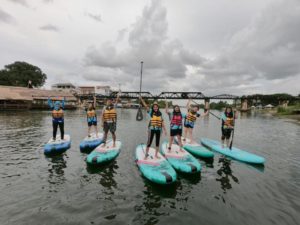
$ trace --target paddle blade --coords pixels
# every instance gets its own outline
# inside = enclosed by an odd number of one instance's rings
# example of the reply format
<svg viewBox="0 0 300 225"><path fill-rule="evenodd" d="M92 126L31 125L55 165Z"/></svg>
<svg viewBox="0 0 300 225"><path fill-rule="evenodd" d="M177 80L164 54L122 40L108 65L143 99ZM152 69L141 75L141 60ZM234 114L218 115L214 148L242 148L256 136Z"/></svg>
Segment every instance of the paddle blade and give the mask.
<svg viewBox="0 0 300 225"><path fill-rule="evenodd" d="M232 148L234 135L234 128L232 131L232 135L230 144L229 148L231 151Z"/></svg>
<svg viewBox="0 0 300 225"><path fill-rule="evenodd" d="M141 107L140 106L137 112L136 119L138 121L144 120L143 119L143 115Z"/></svg>

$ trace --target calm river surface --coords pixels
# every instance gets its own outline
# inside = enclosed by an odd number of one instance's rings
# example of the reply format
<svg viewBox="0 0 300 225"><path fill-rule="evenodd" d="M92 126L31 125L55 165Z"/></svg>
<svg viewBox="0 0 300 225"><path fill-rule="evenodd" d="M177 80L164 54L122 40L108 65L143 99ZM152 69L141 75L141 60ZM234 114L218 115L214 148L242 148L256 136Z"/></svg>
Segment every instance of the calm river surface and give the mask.
<svg viewBox="0 0 300 225"><path fill-rule="evenodd" d="M266 160L265 167L255 167L216 155L213 162L199 160L203 166L200 178L180 175L178 181L174 186L162 187L151 184L141 177L138 169L134 162L134 153L136 145L146 142L147 134L147 121L135 122L136 110L118 110L118 137L123 143L122 152L114 162L102 168L92 169L87 166L85 161L86 155L79 152L79 143L87 135L85 113L81 110L65 112L65 132L71 135L72 147L63 155L50 158L43 155L43 144L50 138L52 130L50 113L46 111L0 112L0 224L148 224L170 224L237 225L300 224L300 126L290 121L253 113L242 115L237 122L234 142L236 146L264 156ZM198 121L194 136L197 141L203 136L218 140L220 135L220 122L211 116Z"/></svg>

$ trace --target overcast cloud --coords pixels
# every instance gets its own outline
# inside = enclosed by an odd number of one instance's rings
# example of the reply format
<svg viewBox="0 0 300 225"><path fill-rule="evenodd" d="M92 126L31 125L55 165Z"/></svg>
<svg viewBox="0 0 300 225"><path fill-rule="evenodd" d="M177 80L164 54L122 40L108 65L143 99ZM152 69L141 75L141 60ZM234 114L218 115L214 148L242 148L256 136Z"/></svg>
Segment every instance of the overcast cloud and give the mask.
<svg viewBox="0 0 300 225"><path fill-rule="evenodd" d="M31 1L19 0L7 0L0 7L0 32L1 38L0 47L4 53L0 57L0 67L20 59L38 66L49 75L46 87L57 82L72 81L76 84L106 84L116 87L121 84L123 90L138 90L139 86L140 60L144 60L144 90L155 92L166 91L201 91L209 95L227 93L240 95L244 94L286 92L293 94L299 94L300 72L300 2L296 0L262 0L244 1L222 0L217 1L203 0L190 0L189 2L177 0L139 0L127 1L91 0L88 5L85 0L67 0L63 1L35 0Z"/></svg>

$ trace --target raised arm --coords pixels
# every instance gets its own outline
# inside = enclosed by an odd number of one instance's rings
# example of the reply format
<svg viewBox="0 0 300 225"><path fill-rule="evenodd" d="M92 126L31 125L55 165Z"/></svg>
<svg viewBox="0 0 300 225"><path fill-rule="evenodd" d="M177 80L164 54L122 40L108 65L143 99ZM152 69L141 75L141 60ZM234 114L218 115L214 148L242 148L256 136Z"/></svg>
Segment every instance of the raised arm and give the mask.
<svg viewBox="0 0 300 225"><path fill-rule="evenodd" d="M166 114L169 114L168 103L167 99L166 101L165 99L165 110Z"/></svg>
<svg viewBox="0 0 300 225"><path fill-rule="evenodd" d="M148 112L150 109L149 107L142 98L141 96L140 99L142 104L146 109Z"/></svg>
<svg viewBox="0 0 300 225"><path fill-rule="evenodd" d="M52 110L53 108L53 103L51 99L50 98L49 96L48 98L48 105Z"/></svg>
<svg viewBox="0 0 300 225"><path fill-rule="evenodd" d="M189 99L187 103L186 108L189 109L190 107L191 99Z"/></svg>
<svg viewBox="0 0 300 225"><path fill-rule="evenodd" d="M66 100L65 96L62 101L62 105L61 106L63 110L65 106L65 100L66 102L65 98Z"/></svg>
<svg viewBox="0 0 300 225"><path fill-rule="evenodd" d="M93 106L95 110L96 108L96 96L94 96Z"/></svg>

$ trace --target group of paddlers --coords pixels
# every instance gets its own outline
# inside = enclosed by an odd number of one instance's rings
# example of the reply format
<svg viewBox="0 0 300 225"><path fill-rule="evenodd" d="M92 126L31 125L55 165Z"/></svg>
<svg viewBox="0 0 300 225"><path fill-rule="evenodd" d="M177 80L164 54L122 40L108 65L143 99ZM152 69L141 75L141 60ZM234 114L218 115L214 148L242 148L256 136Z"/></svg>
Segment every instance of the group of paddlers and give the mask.
<svg viewBox="0 0 300 225"><path fill-rule="evenodd" d="M171 147L175 137L181 150L183 145L182 141L185 142L188 138L191 144L193 141L193 131L197 118L208 116L209 112L207 109L202 115L199 112L200 108L199 105L191 105L191 100L188 100L186 107L187 107L187 113L182 113L178 105L173 106L173 111L169 111L168 105L167 101L165 111L169 118L170 122L170 134L168 151L172 151ZM145 155L145 159L147 159L149 150L155 136L155 146L156 152L155 157L159 158L158 151L159 153L160 139L162 131L167 135L167 132L162 113L157 102L154 102L151 107L146 104L144 100L140 98L142 104L146 109L149 116L148 135L147 146ZM113 141L113 147L115 146L117 122L117 116L116 105L119 100L119 94L116 100L108 99L102 111L101 120L104 134L103 139L104 146L105 145L109 131L111 133ZM65 99L61 101L54 101L49 98L48 103L52 111L53 139L55 142L58 128L59 126L62 141L64 138L64 109ZM231 107L226 107L221 117L222 123L221 127L222 133L221 139L224 147L229 146L229 142L234 125L234 121L237 116ZM94 128L96 136L98 136L96 105L96 96L92 104L91 102L86 109L87 122L88 128L88 136L90 136L92 128Z"/></svg>

